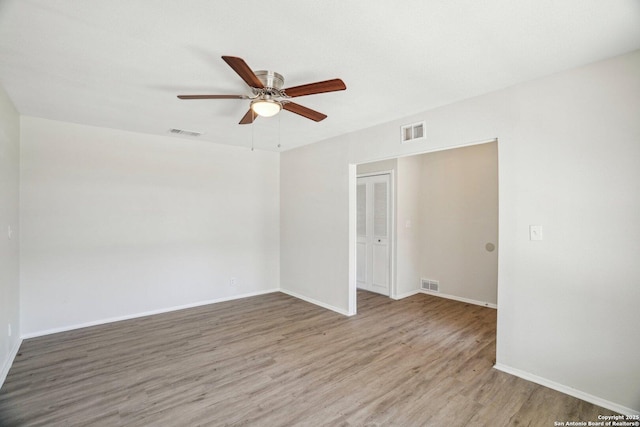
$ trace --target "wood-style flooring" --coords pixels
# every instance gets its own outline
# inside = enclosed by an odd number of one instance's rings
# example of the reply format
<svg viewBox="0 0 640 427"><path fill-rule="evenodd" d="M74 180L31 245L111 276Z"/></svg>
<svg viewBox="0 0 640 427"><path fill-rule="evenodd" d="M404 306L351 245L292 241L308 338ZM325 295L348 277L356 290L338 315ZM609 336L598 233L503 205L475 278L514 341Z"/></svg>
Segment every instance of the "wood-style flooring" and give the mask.
<svg viewBox="0 0 640 427"><path fill-rule="evenodd" d="M593 421L610 411L493 369L495 361L496 310L421 294L398 301L367 292L358 291L358 315L348 318L280 293L259 296L45 336L24 341L0 392L0 426L320 426L553 426L555 421Z"/></svg>

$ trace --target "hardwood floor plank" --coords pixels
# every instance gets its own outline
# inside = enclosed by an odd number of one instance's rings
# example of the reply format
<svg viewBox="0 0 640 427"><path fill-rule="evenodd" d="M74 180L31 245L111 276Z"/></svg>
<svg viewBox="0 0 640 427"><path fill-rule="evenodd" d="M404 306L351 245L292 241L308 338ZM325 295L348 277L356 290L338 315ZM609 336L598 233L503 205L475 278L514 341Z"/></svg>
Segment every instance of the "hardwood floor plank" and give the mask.
<svg viewBox="0 0 640 427"><path fill-rule="evenodd" d="M244 425L267 426L359 426L552 425L555 420L595 420L598 414L613 413L494 369L496 310L420 294L398 301L367 292L358 291L358 316L346 317L282 294L276 293L172 312L25 340L0 392L0 426L202 426Z"/></svg>

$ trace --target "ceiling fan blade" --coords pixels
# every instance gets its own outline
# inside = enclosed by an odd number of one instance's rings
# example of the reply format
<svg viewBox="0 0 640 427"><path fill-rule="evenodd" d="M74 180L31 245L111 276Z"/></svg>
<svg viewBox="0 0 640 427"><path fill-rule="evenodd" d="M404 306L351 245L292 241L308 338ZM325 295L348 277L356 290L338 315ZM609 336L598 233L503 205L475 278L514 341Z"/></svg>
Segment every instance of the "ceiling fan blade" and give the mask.
<svg viewBox="0 0 640 427"><path fill-rule="evenodd" d="M333 79L330 80L302 85L284 89L284 92L290 97L295 97L314 94L337 91L344 90L346 89L346 85L344 83L341 79Z"/></svg>
<svg viewBox="0 0 640 427"><path fill-rule="evenodd" d="M282 108L286 110L297 114L317 122L324 120L327 116L324 114L314 110L308 108L296 103L291 102L283 103Z"/></svg>
<svg viewBox="0 0 640 427"><path fill-rule="evenodd" d="M253 123L253 122L257 116L253 111L251 108L250 108L240 121L239 124L249 124Z"/></svg>
<svg viewBox="0 0 640 427"><path fill-rule="evenodd" d="M178 95L177 97L180 99L185 99L183 100L192 99L248 99L249 97L245 95Z"/></svg>
<svg viewBox="0 0 640 427"><path fill-rule="evenodd" d="M264 88L264 86L255 74L249 67L244 60L238 57L228 56L222 56L222 59L244 80L250 87L259 88Z"/></svg>

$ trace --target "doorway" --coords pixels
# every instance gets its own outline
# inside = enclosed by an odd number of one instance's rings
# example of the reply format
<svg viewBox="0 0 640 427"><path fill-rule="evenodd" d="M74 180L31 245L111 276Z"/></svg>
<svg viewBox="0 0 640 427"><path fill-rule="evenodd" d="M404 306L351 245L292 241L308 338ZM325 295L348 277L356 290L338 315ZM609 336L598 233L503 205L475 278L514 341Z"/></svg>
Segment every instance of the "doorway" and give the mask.
<svg viewBox="0 0 640 427"><path fill-rule="evenodd" d="M479 143L354 165L352 196L352 263L349 304L353 314L357 312L356 289L369 289L362 285L363 267L357 261L361 258L362 230L357 230L357 187L359 177L389 172L393 178L392 241L390 297L398 300L418 293L435 293L439 296L497 309L498 221L498 170L497 139Z"/></svg>

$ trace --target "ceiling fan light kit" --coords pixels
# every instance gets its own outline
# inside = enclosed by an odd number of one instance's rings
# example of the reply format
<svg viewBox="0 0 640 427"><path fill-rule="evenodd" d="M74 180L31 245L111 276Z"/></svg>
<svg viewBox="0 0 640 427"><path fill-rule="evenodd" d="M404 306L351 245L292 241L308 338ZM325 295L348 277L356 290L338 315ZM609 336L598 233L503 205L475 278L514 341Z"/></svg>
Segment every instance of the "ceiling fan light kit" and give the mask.
<svg viewBox="0 0 640 427"><path fill-rule="evenodd" d="M251 108L253 112L260 116L265 117L271 117L279 113L283 106L279 102L269 99L256 99L251 102Z"/></svg>
<svg viewBox="0 0 640 427"><path fill-rule="evenodd" d="M250 108L238 124L252 124L256 116L271 117L277 114L283 109L318 122L325 119L326 115L290 101L294 97L344 90L346 86L341 79L334 79L283 89L284 78L281 74L271 71L261 70L253 72L242 58L229 56L222 56L223 60L240 76L251 89L252 95L178 95L178 99L251 99Z"/></svg>

